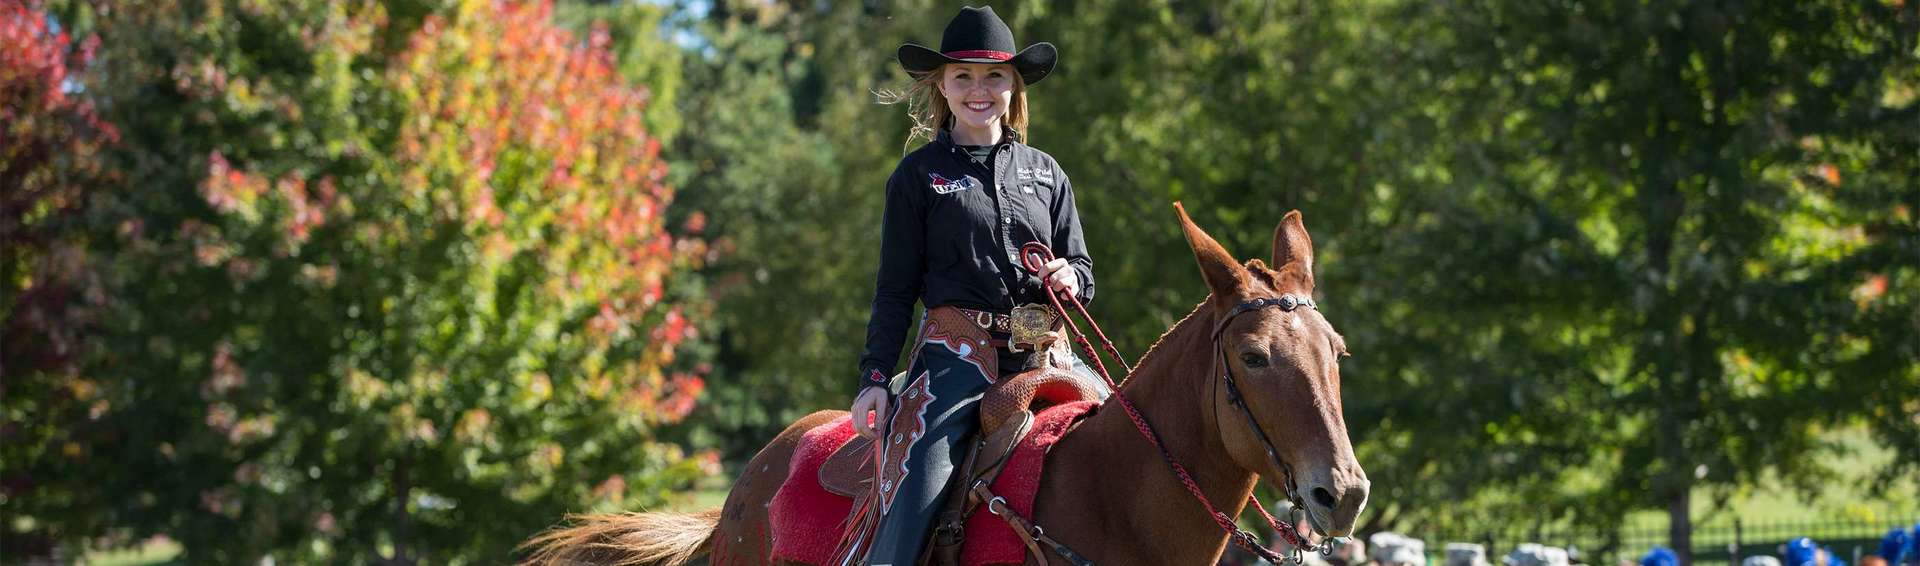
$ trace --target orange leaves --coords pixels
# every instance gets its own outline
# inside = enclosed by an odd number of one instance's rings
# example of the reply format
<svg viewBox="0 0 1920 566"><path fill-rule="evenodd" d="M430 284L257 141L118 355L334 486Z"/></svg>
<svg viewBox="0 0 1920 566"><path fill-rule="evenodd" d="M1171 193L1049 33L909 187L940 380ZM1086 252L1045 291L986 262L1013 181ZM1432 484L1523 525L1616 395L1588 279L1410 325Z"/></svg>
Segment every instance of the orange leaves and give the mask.
<svg viewBox="0 0 1920 566"><path fill-rule="evenodd" d="M252 203L265 189L265 182L253 177L242 171L234 169L221 153L215 152L209 156L208 175L201 185L201 195L215 211L225 214L234 214L251 207Z"/></svg>
<svg viewBox="0 0 1920 566"><path fill-rule="evenodd" d="M1815 168L1816 176L1822 180L1830 187L1837 187L1841 185L1842 177L1838 167L1831 163L1822 163Z"/></svg>
<svg viewBox="0 0 1920 566"><path fill-rule="evenodd" d="M707 222L707 218L704 212L697 211L689 215L689 216L683 224L683 231L690 235L699 235L704 232Z"/></svg>
<svg viewBox="0 0 1920 566"><path fill-rule="evenodd" d="M662 212L672 201L658 142L646 134L642 121L646 89L627 83L617 74L607 32L600 28L583 40L549 22L551 3L467 0L453 14L431 16L388 74L418 118L406 121L399 139L401 179L432 185L410 189L448 194L465 213L464 222L477 233L548 234L540 249L555 277L570 282L557 289L601 305L586 327L591 334L606 337L645 318L659 296L652 283L667 279L677 259L673 240L666 232ZM510 241L516 249L533 242Z"/></svg>
<svg viewBox="0 0 1920 566"><path fill-rule="evenodd" d="M34 115L57 113L76 104L66 88L71 68L82 67L90 61L97 46L97 40L89 37L76 52L66 31L53 32L38 2L28 1L13 1L0 8L0 43L7 46L0 54L0 85L6 86L5 124L12 127L14 120L27 119ZM0 130L15 134L10 127Z"/></svg>
<svg viewBox="0 0 1920 566"><path fill-rule="evenodd" d="M621 474L613 474L592 489L592 494L595 499L608 500L617 505L623 501L627 490L627 483Z"/></svg>
<svg viewBox="0 0 1920 566"><path fill-rule="evenodd" d="M462 414L454 428L455 439L468 444L498 444L493 438L493 418L491 412L484 408L474 408L466 411Z"/></svg>
<svg viewBox="0 0 1920 566"><path fill-rule="evenodd" d="M325 211L332 206L336 195L329 180L323 179L319 186L319 194L316 198L309 194L305 180L295 177L283 177L275 183L277 191L289 209L281 223L282 230L286 238L296 246L306 241L312 229L326 223Z"/></svg>
<svg viewBox="0 0 1920 566"><path fill-rule="evenodd" d="M225 215L240 228L260 227L264 223L278 233L280 245L276 247L276 255L283 257L291 255L311 237L311 231L327 223L330 213L343 204L331 178L320 178L310 192L306 179L290 175L271 180L236 168L218 151L210 154L207 174L200 186L200 195L215 211ZM201 254L202 265L213 265L207 256Z"/></svg>
<svg viewBox="0 0 1920 566"><path fill-rule="evenodd" d="M46 15L22 2L11 3L0 11L0 40L10 46L0 60L8 74L6 78L9 83L23 80L48 85L57 85L66 78L67 69L64 51L69 39L66 33L50 34L45 23ZM64 101L65 93L59 89L48 89L39 107L21 109L43 112Z"/></svg>
<svg viewBox="0 0 1920 566"><path fill-rule="evenodd" d="M83 71L92 60L99 42L91 36L75 44L65 31L55 32L38 0L0 1L0 83L0 271L9 274L0 285L0 311L8 313L0 333L0 365L27 376L41 369L69 371L85 349L88 323L104 296L82 240L65 236L68 227L83 224L86 206L95 184L109 176L98 155L119 140L119 129L101 118L90 100L76 93Z"/></svg>
<svg viewBox="0 0 1920 566"><path fill-rule="evenodd" d="M217 66L211 59L202 59L196 62L181 61L171 69L170 76L173 80L175 88L181 93L198 98L215 98L228 90L230 77L226 70Z"/></svg>
<svg viewBox="0 0 1920 566"><path fill-rule="evenodd" d="M223 397L233 390L242 386L247 382L243 371L234 360L231 344L223 341L216 346L211 365L210 375L202 387L202 396L210 401Z"/></svg>
<svg viewBox="0 0 1920 566"><path fill-rule="evenodd" d="M70 248L16 246L15 231L0 233L0 260L30 286L9 320L75 318L72 332L47 323L6 335L7 368L19 354L52 361L72 356L74 339L100 337L99 391L33 410L93 425L56 428L13 446L116 465L115 455L154 460L208 480L158 497L186 503L152 513L202 548L256 557L278 527L310 524L317 535L280 536L272 554L306 562L338 561L332 550L303 552L319 539L346 549L368 547L346 520L386 503L340 500L294 510L265 504L292 492L359 493L408 473L419 514L444 514L446 494L480 494L457 502L463 514L533 516L525 510L576 507L594 481L607 497L657 496L658 486L695 466L654 438L654 426L686 418L704 392L706 370L687 371L706 299L676 271L697 242L670 236L666 163L642 119L648 91L618 75L607 32L574 35L553 24L550 1L449 0L412 5L387 20L388 3L231 0L86 3L104 9L88 25L110 39L98 75L78 73L90 49L49 31L50 19L29 0L0 4L0 182L19 173L64 184L0 192L0 225L35 228L32 214L74 214L46 222L83 230L40 239ZM440 550L445 559L472 561L504 555L527 524L477 526ZM67 434L69 430L116 430L164 422L156 441L126 448ZM130 136L123 147L88 129L87 99L104 100ZM100 510L132 499L109 494L90 507L35 509L91 529ZM64 282L39 266L70 265L105 273ZM642 461L601 458L609 450L656 451ZM96 469L83 472L54 487L85 491ZM351 462L374 475L333 473L336 462ZM77 318L86 307L121 317Z"/></svg>
<svg viewBox="0 0 1920 566"><path fill-rule="evenodd" d="M662 344L669 348L676 346L694 334L694 330L688 323L680 308L676 306L667 312L664 322L653 330L651 337L655 343Z"/></svg>
<svg viewBox="0 0 1920 566"><path fill-rule="evenodd" d="M1854 288L1851 294L1852 298L1858 307L1864 309L1877 301L1886 294L1889 287L1889 280L1887 275L1883 273L1877 273L1869 276L1859 285Z"/></svg>
<svg viewBox="0 0 1920 566"><path fill-rule="evenodd" d="M704 378L688 374L675 374L668 383L667 389L668 393L660 402L660 414L663 422L676 422L683 419L692 412L696 401L705 386Z"/></svg>
<svg viewBox="0 0 1920 566"><path fill-rule="evenodd" d="M620 327L620 317L616 312L611 304L603 301L599 306L597 314L589 320L588 329L595 337L611 337Z"/></svg>
<svg viewBox="0 0 1920 566"><path fill-rule="evenodd" d="M493 189L483 186L474 197L468 207L469 213L469 221L481 223L490 228L499 228L505 219L504 213L500 210L495 201Z"/></svg>

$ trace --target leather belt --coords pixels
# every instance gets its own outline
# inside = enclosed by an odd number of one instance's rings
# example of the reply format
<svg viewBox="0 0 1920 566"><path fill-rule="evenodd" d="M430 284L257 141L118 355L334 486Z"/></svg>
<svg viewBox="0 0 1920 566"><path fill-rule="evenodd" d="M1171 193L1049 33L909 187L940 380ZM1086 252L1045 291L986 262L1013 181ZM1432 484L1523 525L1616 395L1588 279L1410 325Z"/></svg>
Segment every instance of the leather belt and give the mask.
<svg viewBox="0 0 1920 566"><path fill-rule="evenodd" d="M1011 334L1011 314L1006 314L955 307L968 319L984 330L1005 334Z"/></svg>
<svg viewBox="0 0 1920 566"><path fill-rule="evenodd" d="M1049 334L1062 326L1062 320L1048 307L1036 304L1025 304L1017 307L1007 314L954 307L967 319L988 332L1008 335L1006 340L992 340L994 347L1003 347L1014 352L1035 351L1048 345L1055 337Z"/></svg>

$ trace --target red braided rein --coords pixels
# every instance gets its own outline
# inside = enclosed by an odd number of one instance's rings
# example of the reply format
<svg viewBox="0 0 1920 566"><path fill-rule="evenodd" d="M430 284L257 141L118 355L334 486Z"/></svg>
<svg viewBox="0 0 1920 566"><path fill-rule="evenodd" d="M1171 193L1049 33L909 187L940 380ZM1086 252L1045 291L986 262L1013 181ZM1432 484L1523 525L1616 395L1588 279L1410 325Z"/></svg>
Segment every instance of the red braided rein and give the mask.
<svg viewBox="0 0 1920 566"><path fill-rule="evenodd" d="M1287 559L1258 543L1252 534L1238 527L1233 518L1217 509L1182 465L1176 461L1155 432L1133 404L1121 393L1119 384L1110 375L1097 351L1066 309L1061 299L1062 294L1087 321L1104 348L1130 375L1132 370L1077 296L1063 291L1047 288L1047 295L1055 309L1066 322L1074 338L1093 361L1095 368L1111 388L1113 397L1121 406L1138 431L1152 444L1189 493L1203 505L1210 516L1234 543L1270 562L1282 565ZM1022 247L1022 264L1037 276L1044 276L1045 265L1055 258L1049 247L1039 242L1031 242ZM1267 523L1290 545L1301 547L1303 543L1293 524L1276 518L1267 511L1257 498L1250 494L1248 499Z"/></svg>

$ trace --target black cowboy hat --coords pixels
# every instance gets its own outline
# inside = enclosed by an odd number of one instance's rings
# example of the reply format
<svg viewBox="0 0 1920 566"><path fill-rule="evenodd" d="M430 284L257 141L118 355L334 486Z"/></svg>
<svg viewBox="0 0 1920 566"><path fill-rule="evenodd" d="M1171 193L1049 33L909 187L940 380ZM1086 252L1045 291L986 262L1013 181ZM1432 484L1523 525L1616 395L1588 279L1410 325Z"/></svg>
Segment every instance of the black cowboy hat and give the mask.
<svg viewBox="0 0 1920 566"><path fill-rule="evenodd" d="M951 63L1008 63L1013 65L1027 85L1035 84L1046 77L1054 68L1057 58L1057 49L1051 43L1041 42L1015 52L1015 44L1011 30L993 11L991 7L964 7L946 26L939 51L910 42L902 45L898 50L898 60L905 70L917 77L933 71L941 65Z"/></svg>

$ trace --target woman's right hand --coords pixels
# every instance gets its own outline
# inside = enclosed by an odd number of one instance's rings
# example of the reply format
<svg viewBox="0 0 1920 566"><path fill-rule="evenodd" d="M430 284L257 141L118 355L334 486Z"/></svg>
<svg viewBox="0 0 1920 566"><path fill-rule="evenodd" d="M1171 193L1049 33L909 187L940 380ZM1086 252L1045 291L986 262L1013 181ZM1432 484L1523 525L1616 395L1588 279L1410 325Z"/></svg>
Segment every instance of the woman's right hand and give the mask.
<svg viewBox="0 0 1920 566"><path fill-rule="evenodd" d="M862 436L876 439L884 436L886 431L889 403L889 393L886 387L878 386L868 386L863 388L857 396L851 408L853 429L856 433ZM873 424L869 425L869 414Z"/></svg>

